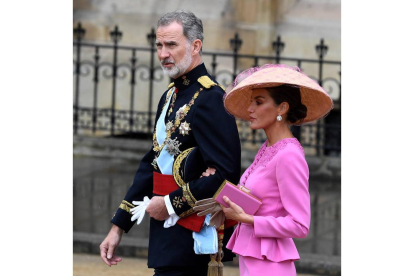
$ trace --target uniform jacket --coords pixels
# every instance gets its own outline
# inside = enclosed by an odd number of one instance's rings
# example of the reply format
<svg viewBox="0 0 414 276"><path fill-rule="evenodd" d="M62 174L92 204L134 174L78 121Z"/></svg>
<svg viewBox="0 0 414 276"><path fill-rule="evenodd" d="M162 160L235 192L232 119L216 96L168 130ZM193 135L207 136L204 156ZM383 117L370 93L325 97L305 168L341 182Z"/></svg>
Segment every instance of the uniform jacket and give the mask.
<svg viewBox="0 0 414 276"><path fill-rule="evenodd" d="M262 200L262 205L254 216L254 225L242 223L238 225L227 245L234 253L259 259L265 259L275 262L280 262L286 260L296 260L300 258L292 238L303 238L308 235L310 223L310 196L308 190L309 169L305 159L303 149L298 141L294 138L286 138L267 148L267 140L262 146L258 152L252 165L245 171L240 180L240 184L244 184L254 195Z"/></svg>
<svg viewBox="0 0 414 276"><path fill-rule="evenodd" d="M190 129L187 134L180 134L178 128L171 134L171 139L176 139L180 143L179 150L183 151L196 146L203 159L205 166L214 167L216 171L215 175L196 179L189 182L185 190L177 186L176 190L169 194L175 213L181 217L185 217L192 213L192 202L185 199L191 197L194 201L212 197L224 179L236 181L240 175L240 142L235 119L225 111L222 99L225 91L217 84L207 72L205 65L201 64L185 75L175 80L161 98L158 105L155 125L165 104L168 91L173 87L179 90L171 113L164 118L166 124L170 121L174 122L177 110L194 100L193 104L185 117L180 121L189 124ZM196 255L193 250L194 242L191 231L184 228L177 224L169 228L163 228L164 221L157 221L151 217L150 223L148 267L197 265L199 263L205 264L209 259L209 255ZM133 182L119 208L111 221L127 233L135 223L130 221L131 215L128 211L132 206L131 201L142 201L144 196L153 197L153 172L161 172L151 164L154 160L156 154L152 147L143 158L135 175ZM224 241L229 240L232 230L226 232ZM227 251L225 257L232 259L231 252ZM198 90L198 96L193 99ZM164 107L170 109L172 105Z"/></svg>

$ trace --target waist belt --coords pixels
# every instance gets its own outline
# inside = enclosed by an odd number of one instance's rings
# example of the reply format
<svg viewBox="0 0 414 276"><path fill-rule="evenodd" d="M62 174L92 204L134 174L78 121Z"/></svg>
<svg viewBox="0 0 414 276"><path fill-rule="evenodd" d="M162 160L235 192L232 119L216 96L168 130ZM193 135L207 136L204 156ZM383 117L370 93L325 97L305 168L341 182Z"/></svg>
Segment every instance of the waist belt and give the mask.
<svg viewBox="0 0 414 276"><path fill-rule="evenodd" d="M164 196L176 190L178 186L174 179L172 175L166 175L155 172L153 172L153 194ZM181 225L181 226L194 232L200 232L204 222L206 216L198 216L195 212L187 217L181 218L177 221L177 224Z"/></svg>

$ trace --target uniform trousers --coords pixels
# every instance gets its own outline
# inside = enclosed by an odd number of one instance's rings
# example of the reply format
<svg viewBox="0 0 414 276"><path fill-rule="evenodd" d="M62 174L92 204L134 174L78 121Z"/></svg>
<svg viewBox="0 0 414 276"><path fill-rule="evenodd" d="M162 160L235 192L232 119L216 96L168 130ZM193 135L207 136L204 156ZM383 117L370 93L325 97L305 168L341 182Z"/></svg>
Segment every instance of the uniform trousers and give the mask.
<svg viewBox="0 0 414 276"><path fill-rule="evenodd" d="M208 269L208 265L206 264L207 265L197 266L191 266L175 267L171 266L167 267L162 267L154 269L154 276L207 276Z"/></svg>
<svg viewBox="0 0 414 276"><path fill-rule="evenodd" d="M240 276L296 276L296 271L295 267L294 262L290 260L279 262L274 262L267 260L263 260L251 257L247 257L239 256L239 264Z"/></svg>

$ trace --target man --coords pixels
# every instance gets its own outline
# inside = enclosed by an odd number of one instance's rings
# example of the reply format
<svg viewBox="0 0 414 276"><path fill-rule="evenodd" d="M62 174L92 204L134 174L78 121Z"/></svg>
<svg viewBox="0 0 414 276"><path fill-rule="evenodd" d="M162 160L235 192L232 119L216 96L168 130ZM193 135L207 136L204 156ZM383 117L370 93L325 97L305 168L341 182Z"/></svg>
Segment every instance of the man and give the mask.
<svg viewBox="0 0 414 276"><path fill-rule="evenodd" d="M134 208L133 201L142 201L145 195L152 199L145 211L150 215L150 227L148 257L148 267L155 268L155 275L206 275L210 255L195 254L193 232L199 232L204 222L204 217L198 217L192 209L195 201L212 197L221 184L226 179L234 183L238 182L240 175L240 144L235 119L225 111L222 99L225 91L208 74L202 60L203 25L201 21L191 12L177 11L165 14L158 22L156 43L158 57L165 73L175 80L163 95L158 105L152 148L143 158L134 178L133 183L111 221L113 225L107 236L100 246L101 257L108 266L115 265L122 259L114 254L121 240L123 232L127 233L135 223L131 219L131 208ZM208 177L197 178L184 183L177 183L172 176L174 162L178 157L188 153L192 148L196 148L201 159L202 169L209 167L216 169L215 174ZM228 250L223 260L231 260L232 256ZM225 241L231 233L225 231ZM165 225L168 218L170 227Z"/></svg>

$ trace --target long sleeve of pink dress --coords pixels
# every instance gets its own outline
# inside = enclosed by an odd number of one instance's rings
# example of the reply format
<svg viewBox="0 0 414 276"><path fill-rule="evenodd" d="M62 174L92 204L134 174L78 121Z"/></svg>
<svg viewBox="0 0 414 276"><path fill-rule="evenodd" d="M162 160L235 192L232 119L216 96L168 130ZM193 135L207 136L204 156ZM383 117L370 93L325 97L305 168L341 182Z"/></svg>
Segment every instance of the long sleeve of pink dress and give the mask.
<svg viewBox="0 0 414 276"><path fill-rule="evenodd" d="M262 200L262 205L254 216L254 225L240 223L234 232L227 245L234 253L244 256L276 262L288 260L296 260L300 258L292 238L303 238L308 235L310 223L310 197L308 189L309 170L304 155L303 149L298 141L294 138L286 138L267 148L267 140L262 146L258 152L253 163L244 173L241 178L240 183L250 189L251 193Z"/></svg>

